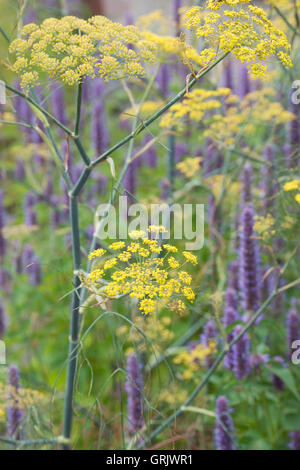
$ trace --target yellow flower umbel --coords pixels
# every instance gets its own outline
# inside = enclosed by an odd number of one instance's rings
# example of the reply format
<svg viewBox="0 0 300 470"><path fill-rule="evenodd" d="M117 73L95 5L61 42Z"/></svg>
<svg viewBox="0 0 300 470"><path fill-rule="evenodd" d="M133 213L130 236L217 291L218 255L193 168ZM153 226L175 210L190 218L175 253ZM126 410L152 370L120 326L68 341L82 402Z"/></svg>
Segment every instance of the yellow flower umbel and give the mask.
<svg viewBox="0 0 300 470"><path fill-rule="evenodd" d="M250 4L250 0L208 0L203 7L194 7L188 10L185 15L184 20L185 27L194 33L197 38L205 42L209 48L214 48L222 52L232 52L235 58L246 64L253 78L262 78L266 76L268 70L266 64L272 58L277 57L284 66L288 68L292 66L290 55L291 47L284 33L275 26L268 18L266 12L262 9Z"/></svg>
<svg viewBox="0 0 300 470"><path fill-rule="evenodd" d="M119 23L115 23L103 16L94 16L87 20L71 16L67 16L60 19L54 18L49 18L43 21L40 26L32 23L24 26L21 32L20 38L15 39L10 46L10 52L16 54L16 60L12 68L21 78L21 87L28 88L38 84L42 73L47 73L51 78L60 80L67 85L73 85L80 82L85 77L94 78L98 75L107 81L123 78L141 77L146 74L141 60L153 63L156 59L156 44L145 42L137 28L133 26L123 26ZM135 45L134 49L128 45Z"/></svg>
<svg viewBox="0 0 300 470"><path fill-rule="evenodd" d="M300 180L292 180L286 183L285 184L283 188L285 192L293 191L298 190L299 192L295 195L295 199L298 204L300 204Z"/></svg>
<svg viewBox="0 0 300 470"><path fill-rule="evenodd" d="M175 357L173 362L177 364L182 364L185 368L183 375L184 378L188 380L193 378L196 372L200 370L201 366L203 366L206 358L212 354L216 353L216 343L212 341L207 345L199 344L195 346L192 350L184 351L180 353Z"/></svg>
<svg viewBox="0 0 300 470"><path fill-rule="evenodd" d="M97 250L90 254L89 258L96 261L96 265L89 275L82 279L92 293L114 299L118 298L124 295L128 295L138 301L139 310L146 315L156 311L158 303L180 313L185 310L185 302L194 302L195 294L191 286L192 277L182 269L185 264L197 265L197 259L195 255L187 251L182 252L182 259L178 260L172 255L177 252L177 248L169 244L161 246L158 240L146 238L146 232L136 231L128 235L135 240L126 246L122 241L113 243L108 247L115 252L115 257L104 259L104 250ZM149 232L159 234L165 233L165 229L160 226L149 226Z"/></svg>

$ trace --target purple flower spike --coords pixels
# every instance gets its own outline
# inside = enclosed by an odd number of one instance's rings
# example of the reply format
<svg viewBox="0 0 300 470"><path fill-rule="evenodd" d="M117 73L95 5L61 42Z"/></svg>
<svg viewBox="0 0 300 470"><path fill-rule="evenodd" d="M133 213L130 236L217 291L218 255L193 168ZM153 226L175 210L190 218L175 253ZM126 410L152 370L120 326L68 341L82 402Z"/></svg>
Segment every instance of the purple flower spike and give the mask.
<svg viewBox="0 0 300 470"><path fill-rule="evenodd" d="M37 225L37 219L36 214L34 208L36 202L36 198L35 195L30 192L26 195L24 206L24 213L25 223L28 227L29 226Z"/></svg>
<svg viewBox="0 0 300 470"><path fill-rule="evenodd" d="M251 164L247 163L244 166L242 176L242 200L243 204L247 204L251 202L252 200L252 168Z"/></svg>
<svg viewBox="0 0 300 470"><path fill-rule="evenodd" d="M170 70L168 65L166 64L162 64L159 69L156 79L157 85L159 89L163 95L165 97L169 96L170 92L169 86L170 82Z"/></svg>
<svg viewBox="0 0 300 470"><path fill-rule="evenodd" d="M233 370L237 379L241 380L251 374L250 361L250 344L249 337L246 332L234 345L232 349L233 353ZM234 329L234 337L236 337L242 332L243 327L239 325Z"/></svg>
<svg viewBox="0 0 300 470"><path fill-rule="evenodd" d="M8 370L8 386L10 391L9 396L9 405L7 408L7 429L9 436L13 438L18 440L22 439L23 432L21 427L23 416L23 411L19 408L18 403L17 397L20 386L20 376L19 371L17 366L11 365Z"/></svg>
<svg viewBox="0 0 300 470"><path fill-rule="evenodd" d="M0 305L0 338L1 340L4 336L6 329L6 317L3 305L1 303Z"/></svg>
<svg viewBox="0 0 300 470"><path fill-rule="evenodd" d="M217 421L214 433L215 445L217 450L235 450L234 437L234 431L233 422L231 416L231 410L229 406L227 398L224 396L218 396L216 403L216 417Z"/></svg>
<svg viewBox="0 0 300 470"><path fill-rule="evenodd" d="M298 312L293 307L289 312L287 318L286 327L287 325L287 338L288 352L287 354L290 359L291 357L293 352L292 345L294 341L299 340L300 340L300 318Z"/></svg>
<svg viewBox="0 0 300 470"><path fill-rule="evenodd" d="M247 205L243 211L241 217L240 244L240 289L242 296L243 304L243 308L248 311L255 312L258 308L260 298L259 287L259 253L257 241L253 239L254 233L254 213L251 205Z"/></svg>
<svg viewBox="0 0 300 470"><path fill-rule="evenodd" d="M52 87L51 98L51 104L54 116L64 125L66 126L67 124L66 109L64 97L64 91L63 86L58 83L53 83ZM59 128L61 133L63 134L64 132L63 130Z"/></svg>
<svg viewBox="0 0 300 470"><path fill-rule="evenodd" d="M239 316L236 310L236 309L231 306L226 306L225 310L224 311L224 317L223 321L224 327L225 329L229 327L229 326L237 321ZM232 349L227 352L227 354L224 360L224 367L229 370L233 370L234 366L234 362L233 351ZM229 345L234 338L234 331L232 331L227 334L226 340Z"/></svg>
<svg viewBox="0 0 300 470"><path fill-rule="evenodd" d="M157 155L155 147L156 146L152 144L144 153L142 158L146 165L150 168L155 168L157 164ZM145 146L152 140L152 136L148 134L147 134L144 139L143 145Z"/></svg>
<svg viewBox="0 0 300 470"><path fill-rule="evenodd" d="M234 78L233 72L232 61L230 60L228 60L224 62L223 79L223 86L232 90L234 89L234 84L233 86Z"/></svg>
<svg viewBox="0 0 300 470"><path fill-rule="evenodd" d="M240 67L239 93L238 93L241 99L245 98L245 96L251 92L251 83L249 78L249 74L248 70L246 66L242 64Z"/></svg>
<svg viewBox="0 0 300 470"><path fill-rule="evenodd" d="M235 289L231 287L229 287L226 289L225 296L225 306L230 308L236 310L238 305L237 302L237 294Z"/></svg>
<svg viewBox="0 0 300 470"><path fill-rule="evenodd" d="M201 339L201 343L205 346L209 346L209 343L213 341L217 336L218 334L216 326L214 321L209 319L205 326L200 338ZM214 362L214 358L210 355L205 357L205 366L206 368L210 368Z"/></svg>
<svg viewBox="0 0 300 470"><path fill-rule="evenodd" d="M27 270L29 277L29 282L33 285L38 286L41 282L41 264L39 258L35 255L34 255L30 264L27 268Z"/></svg>
<svg viewBox="0 0 300 470"><path fill-rule="evenodd" d="M175 27L176 35L179 36L181 31L180 28L180 17L179 10L181 6L181 0L173 0L174 2L174 15Z"/></svg>
<svg viewBox="0 0 300 470"><path fill-rule="evenodd" d="M97 155L101 155L107 148L109 143L109 134L106 119L105 109L103 95L105 87L103 82L101 79L93 80L93 88L92 92L93 96L92 119L91 120L92 124L91 135L93 147Z"/></svg>
<svg viewBox="0 0 300 470"><path fill-rule="evenodd" d="M24 163L22 159L18 159L16 164L15 173L15 178L22 181L25 177L25 172Z"/></svg>
<svg viewBox="0 0 300 470"><path fill-rule="evenodd" d="M294 431L290 433L291 441L289 446L291 450L300 450L300 431Z"/></svg>
<svg viewBox="0 0 300 470"><path fill-rule="evenodd" d="M231 288L236 292L238 292L239 288L239 264L238 260L233 260L235 261L231 261L228 266L228 284L229 288Z"/></svg>
<svg viewBox="0 0 300 470"><path fill-rule="evenodd" d="M6 241L3 235L3 230L5 226L5 219L6 217L4 205L4 197L3 192L4 191L0 190L0 260L3 260L6 250Z"/></svg>
<svg viewBox="0 0 300 470"><path fill-rule="evenodd" d="M269 362L269 358L270 359L268 354L252 354L250 357L250 366L254 371L255 373L259 373L261 365L266 364Z"/></svg>
<svg viewBox="0 0 300 470"><path fill-rule="evenodd" d="M275 390L280 391L281 391L284 389L285 385L283 381L277 375L272 373L271 375L272 379L273 387L274 385ZM278 363L279 364L283 367L287 367L287 365L282 357L278 356L273 357L273 361Z"/></svg>
<svg viewBox="0 0 300 470"><path fill-rule="evenodd" d="M141 367L138 361L136 354L130 354L127 359L127 365L126 369L128 374L127 376L127 380L125 384L125 389L127 393L128 399L128 429L130 434L133 435L143 428L144 424L144 387L142 374Z"/></svg>

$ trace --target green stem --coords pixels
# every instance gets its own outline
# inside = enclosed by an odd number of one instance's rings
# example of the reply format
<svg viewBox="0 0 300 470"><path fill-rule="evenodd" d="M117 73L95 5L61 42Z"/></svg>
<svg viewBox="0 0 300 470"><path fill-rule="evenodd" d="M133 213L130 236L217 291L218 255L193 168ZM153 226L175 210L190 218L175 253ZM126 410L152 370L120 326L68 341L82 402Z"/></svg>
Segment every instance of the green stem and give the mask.
<svg viewBox="0 0 300 470"><path fill-rule="evenodd" d="M68 440L69 440L71 436L73 416L73 401L75 380L77 364L79 337L79 323L80 293L80 288L81 282L78 276L74 274L73 283L73 288L72 307L70 327L69 350L68 357L66 386L64 408L63 437ZM70 223L72 231L72 247L74 271L79 270L81 265L80 240L78 209L78 202L77 197L70 195L69 201L70 203ZM69 449L71 445L65 444L63 449Z"/></svg>
<svg viewBox="0 0 300 470"><path fill-rule="evenodd" d="M148 119L138 126L136 130L127 136L121 141L117 144L109 149L97 158L91 162L92 167L96 165L105 159L113 152L141 133L145 129L157 119L172 106L180 100L188 91L192 89L194 85L198 82L198 80L204 76L209 72L225 58L229 55L229 52L226 52L219 57L216 61L206 68L190 81L188 85L183 89L165 105Z"/></svg>
<svg viewBox="0 0 300 470"><path fill-rule="evenodd" d="M7 42L10 43L10 40L8 36L5 32L1 26L0 27L0 32Z"/></svg>
<svg viewBox="0 0 300 470"><path fill-rule="evenodd" d="M72 131L65 126L46 110L41 106L34 100L28 96L27 96L22 92L9 85L5 83L5 87L12 92L16 94L24 99L29 103L36 108L41 112L47 117L53 121L56 125L62 129L69 135L73 137L73 135Z"/></svg>
<svg viewBox="0 0 300 470"><path fill-rule="evenodd" d="M82 95L82 83L81 81L78 85L77 94L77 109L76 113L75 130L74 132L75 136L78 136L79 132L80 122L81 113Z"/></svg>

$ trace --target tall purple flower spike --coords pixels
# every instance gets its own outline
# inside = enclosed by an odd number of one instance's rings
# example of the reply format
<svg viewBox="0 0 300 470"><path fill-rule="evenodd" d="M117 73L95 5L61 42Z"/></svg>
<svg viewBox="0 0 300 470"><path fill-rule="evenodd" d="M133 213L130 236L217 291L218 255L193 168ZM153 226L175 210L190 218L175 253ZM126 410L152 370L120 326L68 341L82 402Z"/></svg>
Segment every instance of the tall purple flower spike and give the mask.
<svg viewBox="0 0 300 470"><path fill-rule="evenodd" d="M253 177L252 167L250 163L246 163L244 166L242 174L242 203L245 204L252 202L252 175Z"/></svg>
<svg viewBox="0 0 300 470"><path fill-rule="evenodd" d="M205 346L209 346L209 343L215 339L218 335L217 329L214 320L210 319L211 320L208 320L200 337L201 341L201 343ZM205 366L206 368L210 368L214 362L214 358L210 355L207 355L205 359Z"/></svg>
<svg viewBox="0 0 300 470"><path fill-rule="evenodd" d="M229 261L228 270L228 284L229 288L231 288L236 292L238 292L239 288L239 264L238 260L234 260L230 262Z"/></svg>
<svg viewBox="0 0 300 470"><path fill-rule="evenodd" d="M271 163L273 165L263 165L262 170L262 177L263 203L265 212L268 213L272 208L274 200L274 196L279 188L274 177L274 168L276 164L276 159L275 161L276 154L274 146L269 145L265 147L263 154L264 158L267 163Z"/></svg>
<svg viewBox="0 0 300 470"><path fill-rule="evenodd" d="M4 307L1 303L0 306L0 341L3 338L6 330L6 317Z"/></svg>
<svg viewBox="0 0 300 470"><path fill-rule="evenodd" d="M143 157L143 162L150 168L155 168L157 164L157 155L155 147L155 145L151 145L144 153L142 159ZM152 139L152 137L150 134L146 134L144 138L143 144L144 146L148 144Z"/></svg>
<svg viewBox="0 0 300 470"><path fill-rule="evenodd" d="M180 15L178 10L180 9L181 5L181 0L173 0L174 9L174 13L175 31L177 36L179 36L181 31L180 26Z"/></svg>
<svg viewBox="0 0 300 470"><path fill-rule="evenodd" d="M278 375L272 373L271 375L272 379L273 387L274 385L275 390L280 391L281 391L284 389L285 385L281 378L277 376ZM278 363L279 364L283 367L287 367L287 365L284 360L281 356L275 356L273 359L273 361Z"/></svg>
<svg viewBox="0 0 300 470"><path fill-rule="evenodd" d="M17 366L11 365L8 370L8 385L11 390L9 394L9 405L7 408L7 429L9 436L13 438L18 440L22 439L23 433L22 427L23 411L19 408L17 395L20 387L20 376L19 371Z"/></svg>
<svg viewBox="0 0 300 470"><path fill-rule="evenodd" d="M91 122L92 123L91 132L92 144L94 149L98 156L102 154L107 148L109 143L109 133L107 125L104 102L103 95L105 87L103 81L100 79L98 79L93 81L92 85L93 87L92 91L93 97L92 117Z"/></svg>
<svg viewBox="0 0 300 470"><path fill-rule="evenodd" d="M25 198L24 209L24 213L25 225L30 226L37 225L37 218L36 213L34 207L36 203L36 197L33 193L29 192L28 192Z"/></svg>
<svg viewBox="0 0 300 470"><path fill-rule="evenodd" d="M125 389L127 393L128 401L128 429L130 434L132 435L136 433L142 429L144 425L144 386L142 374L141 366L138 361L137 355L133 353L128 356L127 361L127 379L125 385Z"/></svg>
<svg viewBox="0 0 300 470"><path fill-rule="evenodd" d="M243 63L240 67L239 87L238 94L242 100L245 96L251 92L251 83L249 77L249 73L247 68Z"/></svg>
<svg viewBox="0 0 300 470"><path fill-rule="evenodd" d="M52 86L51 95L51 105L53 112L54 116L64 125L66 126L67 124L66 107L64 97L64 90L61 84L53 82ZM61 133L63 134L64 132L63 130L59 128Z"/></svg>
<svg viewBox="0 0 300 470"><path fill-rule="evenodd" d="M229 300L230 298L230 304L227 300L227 305L225 305L223 323L225 329L237 321L240 318L236 309L236 302L233 298L233 295L230 295ZM224 367L229 370L233 370L234 366L233 350L231 348L226 355L224 361ZM227 335L226 340L229 345L234 338L234 331L230 331ZM227 291L234 292L232 289L227 289Z"/></svg>
<svg viewBox="0 0 300 470"><path fill-rule="evenodd" d="M170 84L170 67L166 64L162 64L159 69L156 79L156 82L159 89L163 95L165 97L169 96L170 92L169 86Z"/></svg>
<svg viewBox="0 0 300 470"><path fill-rule="evenodd" d="M241 380L251 374L250 361L250 343L248 333L247 335L247 331L234 345L232 349L233 353L233 371L237 379ZM234 328L234 337L236 337L242 332L243 327L239 325Z"/></svg>
<svg viewBox="0 0 300 470"><path fill-rule="evenodd" d="M289 446L291 450L300 450L300 430L296 431L294 431L290 433L290 436L291 440Z"/></svg>
<svg viewBox="0 0 300 470"><path fill-rule="evenodd" d="M242 212L241 216L240 241L240 281L239 279L240 287L240 291L242 295L243 308L248 311L254 312L258 309L260 297L259 286L259 248L256 240L253 239L254 234L254 212L251 205L247 205Z"/></svg>
<svg viewBox="0 0 300 470"><path fill-rule="evenodd" d="M231 60L226 60L228 61L224 61L223 76L222 83L223 81L223 87L228 88L233 91L234 89L234 76L232 62Z"/></svg>
<svg viewBox="0 0 300 470"><path fill-rule="evenodd" d="M3 235L3 230L5 226L5 221L6 217L4 205L4 195L2 190L0 190L0 261L2 261L5 255L6 251L6 241Z"/></svg>
<svg viewBox="0 0 300 470"><path fill-rule="evenodd" d="M214 432L214 436L215 444L217 450L235 450L235 445L234 430L233 421L231 415L231 411L227 398L224 396L218 396L216 403L216 424Z"/></svg>
<svg viewBox="0 0 300 470"><path fill-rule="evenodd" d="M287 332L287 342L288 350L287 354L290 359L293 352L292 346L293 342L300 339L300 318L299 314L295 308L293 308L288 312L286 324Z"/></svg>

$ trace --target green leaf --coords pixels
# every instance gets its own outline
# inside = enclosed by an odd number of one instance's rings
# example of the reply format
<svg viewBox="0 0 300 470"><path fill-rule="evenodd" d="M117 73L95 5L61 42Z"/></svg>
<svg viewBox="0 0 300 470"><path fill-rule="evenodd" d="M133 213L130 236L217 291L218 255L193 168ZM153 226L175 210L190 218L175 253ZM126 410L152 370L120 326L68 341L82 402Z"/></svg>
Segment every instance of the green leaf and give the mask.
<svg viewBox="0 0 300 470"><path fill-rule="evenodd" d="M276 365L272 366L268 366L267 369L271 372L277 376L283 381L286 386L293 394L298 400L300 400L300 396L298 392L296 384L293 376L291 372L288 368L284 368L280 366L274 366Z"/></svg>

